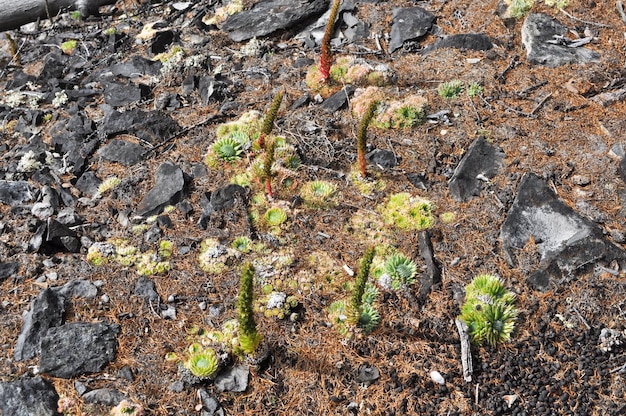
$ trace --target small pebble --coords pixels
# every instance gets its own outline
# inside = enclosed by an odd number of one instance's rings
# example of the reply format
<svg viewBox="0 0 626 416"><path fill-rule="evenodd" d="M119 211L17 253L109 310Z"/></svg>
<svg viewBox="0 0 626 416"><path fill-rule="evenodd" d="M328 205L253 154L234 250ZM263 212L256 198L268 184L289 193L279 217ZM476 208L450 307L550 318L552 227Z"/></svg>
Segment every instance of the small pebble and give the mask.
<svg viewBox="0 0 626 416"><path fill-rule="evenodd" d="M585 186L589 185L591 181L589 177L584 175L574 175L570 178L574 184L578 186Z"/></svg>
<svg viewBox="0 0 626 416"><path fill-rule="evenodd" d="M168 296L167 301L168 303L172 303L176 301L175 294L174 296L173 294Z"/></svg>
<svg viewBox="0 0 626 416"><path fill-rule="evenodd" d="M102 304L103 303L108 303L110 300L109 296L107 294L103 294L100 299L101 299Z"/></svg>
<svg viewBox="0 0 626 416"><path fill-rule="evenodd" d="M437 384L441 385L445 385L445 380L441 374L437 371L431 371L430 374L431 379Z"/></svg>
<svg viewBox="0 0 626 416"><path fill-rule="evenodd" d="M207 303L204 301L203 301L198 304L198 305L201 310L204 311L207 309Z"/></svg>

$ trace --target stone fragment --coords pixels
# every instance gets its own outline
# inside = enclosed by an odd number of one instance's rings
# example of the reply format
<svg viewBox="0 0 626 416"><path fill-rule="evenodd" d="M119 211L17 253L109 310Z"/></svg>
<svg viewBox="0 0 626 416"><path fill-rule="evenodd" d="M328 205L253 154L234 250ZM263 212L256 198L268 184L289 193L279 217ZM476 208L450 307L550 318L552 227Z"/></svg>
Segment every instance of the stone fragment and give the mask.
<svg viewBox="0 0 626 416"><path fill-rule="evenodd" d="M97 137L93 137L92 134L95 130L95 125L87 116L81 113L77 113L68 119L60 120L54 124L50 130L50 134L52 137L52 144L57 152L68 155L64 158L72 169L72 173L77 174L82 173L85 168L87 159L95 150L99 144Z"/></svg>
<svg viewBox="0 0 626 416"><path fill-rule="evenodd" d="M86 172L82 174L76 182L75 186L83 195L87 195L91 196L95 195L98 191L98 189L102 182L93 172Z"/></svg>
<svg viewBox="0 0 626 416"><path fill-rule="evenodd" d="M128 61L115 64L110 67L110 70L114 75L129 78L133 78L145 75L155 75L159 74L162 64L160 60L152 61L138 55L133 55Z"/></svg>
<svg viewBox="0 0 626 416"><path fill-rule="evenodd" d="M13 353L13 357L17 361L27 360L32 358L40 352L40 340L49 328L61 325L63 323L65 308L65 298L52 289L48 288L42 290L37 297L31 303L29 312L24 315L22 328L17 340Z"/></svg>
<svg viewBox="0 0 626 416"><path fill-rule="evenodd" d="M143 160L143 154L147 149L138 144L122 140L115 139L112 140L105 146L98 151L98 155L104 159L121 164L125 166L131 166Z"/></svg>
<svg viewBox="0 0 626 416"><path fill-rule="evenodd" d="M149 88L145 85L141 84L137 85L133 83L107 82L100 82L104 90L104 95L105 103L113 107L119 107L135 103L146 97L149 93Z"/></svg>
<svg viewBox="0 0 626 416"><path fill-rule="evenodd" d="M458 201L464 202L469 200L473 197L479 195L482 188L482 184L495 176L501 167L505 156L501 150L488 142L485 138L481 136L474 141L465 154L459 163L449 183L449 188L451 196Z"/></svg>
<svg viewBox="0 0 626 416"><path fill-rule="evenodd" d="M49 382L40 377L29 378L27 377L16 381L8 382L0 382L0 414L9 416L58 416L59 414L57 410L58 406L59 397L53 385Z"/></svg>
<svg viewBox="0 0 626 416"><path fill-rule="evenodd" d="M3 280L12 276L18 272L20 264L16 262L0 262L0 282L4 281Z"/></svg>
<svg viewBox="0 0 626 416"><path fill-rule="evenodd" d="M530 13L526 18L522 26L521 34L522 36L522 42L527 51L527 58L530 63L544 66L555 67L567 64L584 64L594 62L600 62L600 55L596 52L584 47L574 47L571 42L566 36L569 30L566 26L562 25L559 21L546 14L540 13Z"/></svg>
<svg viewBox="0 0 626 416"><path fill-rule="evenodd" d="M392 25L390 34L391 38L388 47L390 54L402 47L404 42L417 39L425 35L432 26L435 19L435 15L420 7L405 7L401 8L394 8L392 14Z"/></svg>
<svg viewBox="0 0 626 416"><path fill-rule="evenodd" d="M93 390L82 395L82 400L86 403L92 403L104 405L109 406L116 406L124 400L128 400L127 396L118 390L109 388L103 388L99 389Z"/></svg>
<svg viewBox="0 0 626 416"><path fill-rule="evenodd" d="M389 169L393 168L398 165L398 161L396 156L394 152L388 150L382 149L375 149L370 152L366 154L366 160L370 163L384 169Z"/></svg>
<svg viewBox="0 0 626 416"><path fill-rule="evenodd" d="M73 322L57 327L50 328L41 339L40 371L59 378L69 378L89 373L99 372L110 362L114 360L117 352L117 342L116 337L120 330L119 326L114 324Z"/></svg>
<svg viewBox="0 0 626 416"><path fill-rule="evenodd" d="M53 251L58 250L66 251L75 253L79 251L81 246L80 240L75 232L63 224L51 218L48 218L47 225L47 231L45 241L46 244L44 248L49 249Z"/></svg>
<svg viewBox="0 0 626 416"><path fill-rule="evenodd" d="M329 112L334 113L342 109L347 107L349 97L351 97L356 89L353 85L348 85L343 88L326 99L320 106L325 109Z"/></svg>
<svg viewBox="0 0 626 416"><path fill-rule="evenodd" d="M369 385L379 379L380 373L379 369L375 366L367 364L364 364L359 367L358 372L357 381L362 384Z"/></svg>
<svg viewBox="0 0 626 416"><path fill-rule="evenodd" d="M439 40L429 47L425 48L424 53L437 49L444 48L454 48L462 50L469 50L484 51L492 49L494 46L493 40L488 36L484 34L471 33L469 34L459 34L451 35Z"/></svg>
<svg viewBox="0 0 626 416"><path fill-rule="evenodd" d="M105 140L117 134L124 133L131 134L150 143L159 143L164 140L175 134L180 128L177 122L173 120L169 114L158 111L146 112L136 109L132 109L124 112L113 111L106 115L98 131L101 139Z"/></svg>
<svg viewBox="0 0 626 416"><path fill-rule="evenodd" d="M144 216L149 216L159 213L166 205L175 205L179 200L185 183L182 170L177 166L170 162L164 162L158 169L155 176L155 182L153 187L142 199L137 208L137 215Z"/></svg>
<svg viewBox="0 0 626 416"><path fill-rule="evenodd" d="M50 288L64 298L81 297L81 298L92 299L96 297L98 293L98 289L96 285L89 281L81 279L77 279L69 282L62 286Z"/></svg>
<svg viewBox="0 0 626 416"><path fill-rule="evenodd" d="M227 19L222 25L221 29L227 32L229 37L234 41L239 42L262 36L268 35L278 30L291 28L306 19L314 15L321 13L328 7L328 3L322 0L261 0L248 10L231 15Z"/></svg>
<svg viewBox="0 0 626 416"><path fill-rule="evenodd" d="M234 392L242 392L246 390L248 384L249 372L249 367L245 366L236 366L229 368L219 374L214 381L215 387L221 392L227 391Z"/></svg>
<svg viewBox="0 0 626 416"><path fill-rule="evenodd" d="M34 199L33 190L27 181L12 181L0 180L0 202L11 206L15 206Z"/></svg>
<svg viewBox="0 0 626 416"><path fill-rule="evenodd" d="M501 228L500 236L505 257L512 268L516 266L516 251L523 249L531 238L535 242L540 259L539 270L530 273L529 281L534 287L543 290L548 288L552 277L559 279L563 276L574 275L584 267L601 261L609 263L615 260L622 264L626 263L626 252L606 239L601 228L586 218L582 217L569 206L559 199L546 182L535 174L529 173L524 176L519 184L516 197Z"/></svg>
<svg viewBox="0 0 626 416"><path fill-rule="evenodd" d="M142 298L147 303L154 302L158 302L159 296L156 290L155 282L144 276L140 276L138 280L134 290L134 294Z"/></svg>
<svg viewBox="0 0 626 416"><path fill-rule="evenodd" d="M202 404L201 416L224 416L224 410L216 399L212 396L207 393L205 389L199 389L198 394Z"/></svg>
<svg viewBox="0 0 626 416"><path fill-rule="evenodd" d="M418 231L418 241L419 251L426 264L426 273L422 274L419 279L420 285L419 296L424 299L428 296L433 287L441 283L441 270L437 261L435 258L430 233L426 230Z"/></svg>

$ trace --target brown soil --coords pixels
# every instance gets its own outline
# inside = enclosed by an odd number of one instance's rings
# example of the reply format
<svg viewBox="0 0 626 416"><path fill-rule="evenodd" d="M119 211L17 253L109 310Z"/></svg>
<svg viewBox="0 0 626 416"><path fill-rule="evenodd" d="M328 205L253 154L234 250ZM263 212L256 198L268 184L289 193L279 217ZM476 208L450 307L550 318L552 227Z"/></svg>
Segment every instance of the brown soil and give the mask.
<svg viewBox="0 0 626 416"><path fill-rule="evenodd" d="M224 74L242 84L233 86L239 109L228 112L232 120L247 108L266 112L276 90L287 91L274 133L286 135L299 148L303 160L293 189L276 186L275 201L288 207L289 219L271 253L245 255L240 262L289 253L294 263L275 278L310 283L284 290L297 296L302 306L297 322L257 316L257 323L271 358L262 368L253 368L246 393L218 393L209 382L174 394L167 387L179 378L177 365L164 360L167 352L183 353L192 340L186 331L193 326L209 328L235 316L240 261L218 276L205 273L197 265L198 244L214 231L197 228L199 195L229 183L231 176L247 166L246 160L194 179L189 198L197 213L189 219L176 210L169 214L175 225L163 234L178 247L192 247L188 254L173 256L171 273L152 277L162 298L176 294L177 319L163 320L132 292L138 277L134 270L115 265L94 267L85 263L85 254L57 254L59 281L37 284L43 255L22 255L24 280L2 282L3 322L0 328L0 375L6 381L31 371L36 361L13 363L12 350L21 327L21 314L46 283L56 285L74 279L102 280L110 301L71 299L66 321L109 321L121 324L117 359L101 373L78 378L90 388L117 388L155 415L196 414L198 386L215 395L228 414L309 415L348 414L347 403L358 403L358 414L569 414L614 415L626 402L623 372L611 370L624 364L624 351L598 354L597 339L600 328L624 329L625 275L590 271L562 282L546 293L530 289L525 278L536 264L531 246L517 268L508 267L500 248L499 231L523 173L534 172L545 177L565 202L585 215L601 212L605 231L623 230L622 198L625 187L617 172L618 161L609 156L609 149L622 140L626 107L622 101L603 108L589 98L624 82L624 25L611 2L572 1L565 11L582 20L611 26L601 27L577 21L538 1L532 10L546 12L580 32L586 27L599 32L589 47L602 53L602 64L548 68L528 65L520 34L522 19L506 23L494 13L497 3L460 0L426 4L445 33L483 32L502 43L490 52L436 51L426 56L400 51L390 56L379 52L362 55L370 61L387 63L399 74L393 90L400 96L421 91L428 99L431 112L450 110L451 125L425 124L411 129L394 131L371 128L368 132L368 145L394 151L402 163L386 172L369 165L370 177L385 181L386 188L364 197L347 177L356 159L355 133L357 123L346 109L332 115L315 107L287 110L294 100L308 92L303 82L308 67L294 68L295 59L304 56L317 60L317 54L285 36L266 39L269 51L263 58L237 57L239 46L217 32L209 32L208 54L223 57ZM412 257L423 270L415 233L374 228L380 217L375 208L396 192L409 192L434 202L437 215L450 211L457 216L453 224L437 221L431 232L435 255L443 271L442 282L424 301L416 304L400 291L380 296L381 326L371 334L344 340L328 323L326 308L333 301L346 296L345 284L353 279L343 271L344 264L355 270L365 249L384 240ZM459 340L454 321L460 309L452 294L481 272L499 274L517 297L520 316L511 340L497 348L474 346L475 381L463 382ZM152 185L153 174L163 161L174 161L188 173L192 164L202 164L218 123L207 124L169 142L129 172L116 165L93 161L91 168L101 179L113 174L143 178L131 192L120 191L81 211L88 223L109 223L110 235L142 242L114 219L118 211L135 207ZM446 183L469 145L482 134L506 153L505 166L479 196L464 204L450 198ZM331 181L339 187L338 206L317 210L293 203L300 185L315 178ZM391 8L412 3L398 1L359 5L357 17L370 24L372 35L390 31ZM455 79L483 84L484 97L444 100L436 94L439 83ZM222 102L188 105L172 113L182 126L192 127L218 111ZM83 404L70 380L52 379L60 395L74 399L76 404L67 414L106 414L106 408ZM380 368L381 379L366 388L356 381L359 366L366 363ZM6 232L0 239L17 253L31 235ZM220 238L227 244L246 230L245 223L222 228ZM373 38L336 52L345 55L377 49ZM307 119L322 127L319 133L304 137L297 129L299 121ZM426 191L415 188L405 177L410 173L425 174L430 185ZM533 368L559 364L550 379L532 379ZM178 91L181 78L161 81L153 92ZM225 308L214 321L197 304L202 301ZM564 392L574 399L579 389L596 391L583 403L560 398ZM130 365L136 376L133 382L115 376L121 367ZM445 375L446 387L435 386L428 375L434 369ZM552 399L539 410L535 409L542 384ZM549 387L573 371L577 381L561 383L558 394ZM149 22L164 12L156 6L139 18ZM582 188L571 181L574 174L589 176L591 182ZM519 400L511 410L504 405L503 394L516 394ZM10 209L2 205L0 216L7 225L12 223ZM269 71L266 77L247 70L259 67ZM581 212L580 201L588 202L591 212ZM601 368L588 368L586 364L600 360ZM141 27L132 24L129 33L134 36ZM511 360L525 359L511 371ZM128 53L150 54L136 47ZM183 40L195 29L183 29ZM431 44L435 39L428 35L422 43ZM152 102L140 105L151 110ZM252 193L263 190L258 183Z"/></svg>

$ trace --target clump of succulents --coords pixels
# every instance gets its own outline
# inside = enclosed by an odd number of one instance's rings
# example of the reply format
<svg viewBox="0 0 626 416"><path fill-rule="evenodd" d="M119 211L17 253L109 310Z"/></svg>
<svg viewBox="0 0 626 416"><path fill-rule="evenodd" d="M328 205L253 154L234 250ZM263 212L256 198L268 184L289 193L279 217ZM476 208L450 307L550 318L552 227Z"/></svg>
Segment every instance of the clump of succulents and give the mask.
<svg viewBox="0 0 626 416"><path fill-rule="evenodd" d="M115 188L115 187L121 183L120 179L114 176L108 178L100 184L97 191L96 196L100 196L106 193Z"/></svg>
<svg viewBox="0 0 626 416"><path fill-rule="evenodd" d="M414 283L417 272L417 267L414 262L403 254L398 252L388 257L385 263L384 269L390 280L390 285L392 289L397 290L410 285Z"/></svg>
<svg viewBox="0 0 626 416"><path fill-rule="evenodd" d="M252 241L249 237L243 236L242 236L235 238L231 243L231 248L232 248L242 253L247 253L251 251L252 249L252 245L253 245Z"/></svg>
<svg viewBox="0 0 626 416"><path fill-rule="evenodd" d="M450 99L457 98L462 92L464 88L463 82L459 80L451 80L453 81L445 82L441 83L437 89L438 95L445 99Z"/></svg>
<svg viewBox="0 0 626 416"><path fill-rule="evenodd" d="M240 142L236 140L231 136L227 136L217 140L212 146L213 151L217 157L225 161L232 162L240 159L243 152L243 148Z"/></svg>
<svg viewBox="0 0 626 416"><path fill-rule="evenodd" d="M286 211L279 207L270 207L265 213L263 217L265 223L270 227L277 227L281 225L286 222L288 217Z"/></svg>
<svg viewBox="0 0 626 416"><path fill-rule="evenodd" d="M517 311L514 306L515 295L506 289L499 277L488 274L480 274L475 277L470 284L466 286L466 296L464 305L462 306L460 318L468 325L469 333L473 341L479 344L487 343L494 346L501 342L509 340L514 328L514 324L517 317Z"/></svg>
<svg viewBox="0 0 626 416"><path fill-rule="evenodd" d="M159 254L152 251L147 251L137 256L135 263L136 270L139 275L146 276L151 276L151 275L164 273L170 270L170 262L159 255Z"/></svg>
<svg viewBox="0 0 626 416"><path fill-rule="evenodd" d="M96 242L90 246L87 253L86 260L90 263L95 266L101 266L108 263L109 259L115 257L115 247L113 244L101 242Z"/></svg>
<svg viewBox="0 0 626 416"><path fill-rule="evenodd" d="M314 181L308 182L303 185L300 191L300 196L306 206L313 208L320 208L333 205L337 189L336 185L330 182L321 180L316 180Z"/></svg>
<svg viewBox="0 0 626 416"><path fill-rule="evenodd" d="M124 399L116 406L110 411L110 416L143 416L144 412L143 407L131 401Z"/></svg>
<svg viewBox="0 0 626 416"><path fill-rule="evenodd" d="M203 379L210 379L215 376L219 367L219 360L215 351L211 348L206 348L197 342L189 346L189 350L188 357L184 364L185 367L196 377Z"/></svg>
<svg viewBox="0 0 626 416"><path fill-rule="evenodd" d="M292 315L293 312L300 304L297 297L293 295L288 295L283 292L272 291L265 297L264 304L262 307L264 315L267 317L274 317L281 320Z"/></svg>
<svg viewBox="0 0 626 416"><path fill-rule="evenodd" d="M475 97L479 96L483 94L483 88L479 83L475 82L472 82L467 86L466 91L467 95L472 98Z"/></svg>
<svg viewBox="0 0 626 416"><path fill-rule="evenodd" d="M378 87L371 86L364 89L360 88L355 91L355 95L351 103L352 109L352 114L356 117L363 117L367 112L372 102L379 102L378 106L372 122L375 127L387 129L395 129L408 128L422 124L426 119L428 104L426 98L421 95L415 94L409 95L397 100L391 99Z"/></svg>
<svg viewBox="0 0 626 416"><path fill-rule="evenodd" d="M432 202L422 198L412 196L408 193L399 193L391 195L387 203L378 207L379 213L380 211L386 224L387 223L405 231L412 230L422 230L430 228L434 223L433 206Z"/></svg>
<svg viewBox="0 0 626 416"><path fill-rule="evenodd" d="M207 238L201 242L198 258L198 263L201 269L206 272L216 274L223 272L240 255L239 252L229 247L222 245L217 239L211 238Z"/></svg>

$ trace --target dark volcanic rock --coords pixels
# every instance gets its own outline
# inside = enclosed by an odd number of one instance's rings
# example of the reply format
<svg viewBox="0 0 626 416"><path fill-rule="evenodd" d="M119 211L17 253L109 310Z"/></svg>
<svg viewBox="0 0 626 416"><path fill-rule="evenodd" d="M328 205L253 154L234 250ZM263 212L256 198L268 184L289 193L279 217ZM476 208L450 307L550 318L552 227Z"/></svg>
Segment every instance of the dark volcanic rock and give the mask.
<svg viewBox="0 0 626 416"><path fill-rule="evenodd" d="M168 138L177 132L180 127L177 122L173 120L171 116L160 111L146 112L136 109L132 109L124 112L113 111L106 116L99 130L100 137L103 140L120 133L127 133L132 134L150 143L157 143Z"/></svg>
<svg viewBox="0 0 626 416"><path fill-rule="evenodd" d="M494 45L493 40L485 34L454 34L456 35L451 35L439 40L433 45L425 49L425 52L441 48L454 48L462 50L472 50L483 51L492 49Z"/></svg>
<svg viewBox="0 0 626 416"><path fill-rule="evenodd" d="M61 378L68 378L88 373L100 372L107 364L115 359L117 348L116 336L119 332L119 326L112 324L75 322L56 327L50 328L41 339L40 371Z"/></svg>
<svg viewBox="0 0 626 416"><path fill-rule="evenodd" d="M34 378L23 378L17 381L9 382L4 383L0 382L0 414L9 416L54 416L61 415L57 412L59 397L53 385L39 376Z"/></svg>
<svg viewBox="0 0 626 416"><path fill-rule="evenodd" d="M90 391L82 395L82 400L86 403L91 403L100 404L108 406L117 406L120 402L124 400L128 400L127 396L121 392L117 390L108 388L103 388Z"/></svg>
<svg viewBox="0 0 626 416"><path fill-rule="evenodd" d="M135 55L125 62L112 65L110 69L113 74L129 78L133 78L145 75L155 75L159 74L162 65L160 61L152 61L138 55Z"/></svg>
<svg viewBox="0 0 626 416"><path fill-rule="evenodd" d="M95 284L87 280L77 279L69 282L62 286L51 288L61 296L65 298L80 297L89 299L94 298L96 295L97 297L98 289Z"/></svg>
<svg viewBox="0 0 626 416"><path fill-rule="evenodd" d="M218 375L214 381L214 384L217 389L222 392L226 391L235 392L242 392L246 390L248 384L249 372L249 367L245 366L235 366L227 369Z"/></svg>
<svg viewBox="0 0 626 416"><path fill-rule="evenodd" d="M212 210L218 211L222 211L227 210L233 208L236 198L245 198L246 194L245 188L235 184L230 184L222 188L219 188L212 192L210 198L210 202Z"/></svg>
<svg viewBox="0 0 626 416"><path fill-rule="evenodd" d="M325 109L329 112L333 113L343 108L347 107L349 97L355 92L355 87L351 85L348 85L343 88L326 99L320 106Z"/></svg>
<svg viewBox="0 0 626 416"><path fill-rule="evenodd" d="M18 205L31 200L34 198L32 187L25 181L10 181L0 180L0 202L12 206Z"/></svg>
<svg viewBox="0 0 626 416"><path fill-rule="evenodd" d="M45 245L42 246L43 249L55 251L60 250L75 253L79 251L81 246L80 239L78 238L76 233L65 225L51 218L48 218L47 225L47 232L45 241Z"/></svg>
<svg viewBox="0 0 626 416"><path fill-rule="evenodd" d="M144 197L137 207L137 215L146 216L156 214L162 210L166 205L173 205L177 203L179 199L184 186L184 178L182 170L177 166L169 162L164 162L158 169L155 176L155 183L153 187Z"/></svg>
<svg viewBox="0 0 626 416"><path fill-rule="evenodd" d="M516 262L515 251L524 248L530 238L534 238L540 257L540 272L532 275L533 279L543 284L535 284L536 287L547 288L548 275L572 275L585 266L599 261L610 262L617 259L622 265L626 260L626 251L606 240L602 230L594 223L578 214L561 200L556 195L544 180L533 174L526 174L520 182L515 200L502 226L500 235L505 256L510 266L515 266Z"/></svg>
<svg viewBox="0 0 626 416"><path fill-rule="evenodd" d="M403 43L410 40L415 40L425 35L432 26L435 16L431 13L420 7L410 7L406 8L393 8L393 21L390 35L391 39L389 45L389 52L393 52L402 47Z"/></svg>
<svg viewBox="0 0 626 416"><path fill-rule="evenodd" d="M398 162L396 155L391 151L383 149L375 149L365 155L368 162L378 166L384 169L389 169L397 166Z"/></svg>
<svg viewBox="0 0 626 416"><path fill-rule="evenodd" d="M93 172L85 172L76 182L75 186L83 195L87 195L92 196L96 194L102 182Z"/></svg>
<svg viewBox="0 0 626 416"><path fill-rule="evenodd" d="M261 0L248 10L229 16L222 26L222 30L226 31L231 39L237 42L245 41L254 37L258 37L267 35L279 30L291 28L309 17L323 12L329 6L324 0Z"/></svg>
<svg viewBox="0 0 626 416"><path fill-rule="evenodd" d="M149 88L145 85L141 84L137 85L130 83L129 84L116 82L101 82L104 89L104 95L105 103L113 107L117 107L135 103L149 95Z"/></svg>
<svg viewBox="0 0 626 416"><path fill-rule="evenodd" d="M13 353L14 359L17 361L27 360L34 357L40 350L40 342L41 338L49 328L61 325L63 322L63 317L65 310L65 298L52 289L48 288L41 291L36 299L32 301L29 312L24 317L24 322Z"/></svg>
<svg viewBox="0 0 626 416"><path fill-rule="evenodd" d="M141 161L143 153L147 150L143 146L122 140L114 139L109 143L98 151L98 155L103 158L110 161L119 163L125 166L131 166Z"/></svg>
<svg viewBox="0 0 626 416"><path fill-rule="evenodd" d="M98 138L91 135L95 130L95 125L89 118L81 114L76 114L68 120L60 120L50 129L50 133L55 151L66 154L68 164L72 166L72 172L76 174L82 172L85 167L87 158L94 152L98 144Z"/></svg>
<svg viewBox="0 0 626 416"><path fill-rule="evenodd" d="M134 290L134 294L144 299L146 303L154 302L158 302L159 296L156 290L155 282L144 276L140 276L138 280Z"/></svg>
<svg viewBox="0 0 626 416"><path fill-rule="evenodd" d="M600 62L600 55L596 52L583 47L572 47L572 42L564 37L568 32L568 28L550 16L542 13L531 13L526 18L522 27L522 41L527 51L527 58L530 63L552 67L555 67L566 64L583 64L591 62Z"/></svg>
<svg viewBox="0 0 626 416"><path fill-rule="evenodd" d="M224 410L216 399L212 396L207 393L205 389L198 389L198 395L202 403L202 407L201 416L224 416Z"/></svg>
<svg viewBox="0 0 626 416"><path fill-rule="evenodd" d="M482 188L482 182L494 177L501 167L505 156L501 150L488 142L481 136L474 141L458 165L449 183L449 188L451 195L455 200L466 202L474 196L479 195Z"/></svg>
<svg viewBox="0 0 626 416"><path fill-rule="evenodd" d="M0 261L0 282L9 277L10 277L16 273L19 269L20 264L16 262L12 262L2 263Z"/></svg>

